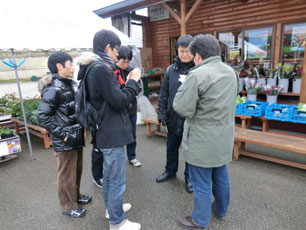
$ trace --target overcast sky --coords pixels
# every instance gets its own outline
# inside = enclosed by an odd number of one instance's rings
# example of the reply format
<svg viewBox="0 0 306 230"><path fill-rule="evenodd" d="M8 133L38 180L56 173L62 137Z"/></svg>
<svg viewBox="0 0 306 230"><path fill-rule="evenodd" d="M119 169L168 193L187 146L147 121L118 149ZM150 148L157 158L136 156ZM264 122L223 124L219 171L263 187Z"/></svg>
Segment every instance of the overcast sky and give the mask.
<svg viewBox="0 0 306 230"><path fill-rule="evenodd" d="M110 18L103 20L92 12L92 11L123 1L121 0L90 0L86 1L64 0L50 0L46 1L42 0L11 0L9 1L1 1L0 8L1 33L0 40L0 48L6 48L10 47L21 48L28 48L29 41L23 43L27 45L21 45L22 40L48 39L48 37L52 37L52 43L56 44L54 36L62 36L68 39L67 33L71 35L78 31L87 31L88 23L96 31L103 25L111 25ZM136 38L141 32L137 31Z"/></svg>
<svg viewBox="0 0 306 230"><path fill-rule="evenodd" d="M22 24L24 20L32 22L32 21L39 20L42 24L46 23L47 26L50 23L60 23L60 21L65 21L70 17L82 17L82 13L95 10L101 8L123 1L121 0L109 0L105 1L99 0L77 1L73 0L51 0L47 1L39 0L11 0L9 1L1 1L0 14L0 19L1 23L5 23L10 24L17 22L16 21Z"/></svg>

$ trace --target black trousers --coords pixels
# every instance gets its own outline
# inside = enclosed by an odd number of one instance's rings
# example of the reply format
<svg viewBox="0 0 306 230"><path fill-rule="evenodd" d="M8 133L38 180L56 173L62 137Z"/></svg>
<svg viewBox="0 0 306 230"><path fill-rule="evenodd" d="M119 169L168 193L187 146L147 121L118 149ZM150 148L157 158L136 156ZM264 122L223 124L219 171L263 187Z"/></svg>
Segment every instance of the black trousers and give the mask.
<svg viewBox="0 0 306 230"><path fill-rule="evenodd" d="M176 133L169 130L168 129L167 138L167 158L166 167L165 167L167 172L173 174L177 173L178 169L179 157L179 148L181 144L182 140L182 136L180 136L176 135ZM189 163L185 162L185 170L184 172L185 180L189 180L188 164Z"/></svg>
<svg viewBox="0 0 306 230"><path fill-rule="evenodd" d="M92 173L93 177L95 181L98 181L103 178L103 154L97 147L96 149L94 145L93 144L93 148L91 154L92 158L91 159L92 167L91 165Z"/></svg>

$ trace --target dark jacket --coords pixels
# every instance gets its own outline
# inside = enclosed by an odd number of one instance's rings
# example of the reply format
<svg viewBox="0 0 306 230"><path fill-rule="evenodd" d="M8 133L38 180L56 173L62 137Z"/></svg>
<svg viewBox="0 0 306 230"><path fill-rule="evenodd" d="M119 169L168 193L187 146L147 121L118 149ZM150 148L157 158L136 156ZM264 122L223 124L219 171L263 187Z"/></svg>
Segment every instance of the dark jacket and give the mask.
<svg viewBox="0 0 306 230"><path fill-rule="evenodd" d="M168 130L175 132L178 136L182 136L183 130L184 119L176 113L173 109L173 101L179 87L180 87L181 83L179 80L180 75L186 75L194 66L194 62L186 63L181 63L179 58L176 58L173 64L168 67L164 75L160 91L158 103L158 119L161 123L162 120L166 121Z"/></svg>
<svg viewBox="0 0 306 230"><path fill-rule="evenodd" d="M132 67L128 66L128 68L124 70L121 69L116 65L115 73L119 74L118 73L119 70L120 75L125 83L126 79L127 80L128 73L129 74L133 69ZM135 115L137 112L137 104L136 95L135 97L132 101L128 107L128 111L129 115ZM122 88L125 86L120 87Z"/></svg>
<svg viewBox="0 0 306 230"><path fill-rule="evenodd" d="M139 91L139 86L137 82L133 80L129 80L123 89L121 89L113 72L105 62L100 59L97 59L102 63L99 65L95 65L90 71L87 77L87 84L90 102L96 109L96 110L100 112L103 102L106 102L102 120L96 133L95 142L97 148L111 148L123 146L132 142L134 142L134 138L127 108ZM78 76L79 81L83 78L89 63L95 59L84 58L84 60L80 60L80 70Z"/></svg>
<svg viewBox="0 0 306 230"><path fill-rule="evenodd" d="M77 88L76 84L73 80L61 77L57 74L52 74L54 75L45 77L39 82L42 99L38 109L38 121L40 126L48 130L51 135L52 143L53 147L56 152L68 151L80 148L84 145L84 130L77 122L75 115L75 108L74 93ZM64 141L65 137L69 137L65 143Z"/></svg>

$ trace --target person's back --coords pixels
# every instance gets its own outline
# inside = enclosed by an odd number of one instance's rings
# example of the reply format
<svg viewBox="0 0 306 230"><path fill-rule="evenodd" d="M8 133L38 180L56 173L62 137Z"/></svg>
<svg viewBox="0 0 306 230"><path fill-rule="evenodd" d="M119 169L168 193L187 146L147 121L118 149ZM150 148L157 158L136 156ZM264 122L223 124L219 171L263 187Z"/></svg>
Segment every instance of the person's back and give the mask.
<svg viewBox="0 0 306 230"><path fill-rule="evenodd" d="M187 229L206 229L210 222L211 210L213 210L219 219L224 219L227 213L230 197L230 192L229 179L227 169L227 164L232 160L232 156L234 137L234 126L235 122L234 118L236 102L237 84L235 72L228 66L222 62L220 55L220 48L218 40L211 35L197 35L189 46L189 50L193 54L196 67L189 73L185 81L178 90L173 105L174 110L182 116L186 118L184 126L184 131L182 145L182 152L186 160L189 164L189 169L190 179L194 187L194 208L191 216L181 216L177 218L178 225Z"/></svg>
<svg viewBox="0 0 306 230"><path fill-rule="evenodd" d="M233 70L227 65L222 62L220 56L214 56L207 59L188 74L189 81L192 77L196 83L198 95L196 110L185 111L186 119L184 129L193 131L193 137L207 137L200 140L202 141L197 141L197 138L191 138L192 143L188 143L188 148L187 145L186 140L183 139L182 145L184 155L187 161L202 167L217 167L225 164L231 161L232 157L228 150L233 145L234 139L234 119L236 100L235 96L237 83ZM192 103L190 98L181 98L186 103ZM202 147L201 157L193 153L198 153ZM232 76L228 74L232 72Z"/></svg>

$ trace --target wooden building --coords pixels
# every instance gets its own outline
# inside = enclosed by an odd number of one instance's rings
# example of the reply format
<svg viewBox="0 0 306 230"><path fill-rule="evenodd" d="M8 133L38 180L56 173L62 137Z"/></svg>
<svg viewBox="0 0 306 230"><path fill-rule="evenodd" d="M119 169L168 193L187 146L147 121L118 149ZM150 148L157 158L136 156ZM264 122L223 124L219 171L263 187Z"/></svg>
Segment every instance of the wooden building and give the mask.
<svg viewBox="0 0 306 230"><path fill-rule="evenodd" d="M141 21L143 29L143 45L144 49L151 49L153 66L166 68L171 62L176 54L175 47L176 38L182 34L190 34L195 35L208 33L214 35L220 42L223 56L226 62L236 65L243 61L252 64L261 65L264 69L275 68L278 62L287 63L303 64L302 83L300 97L300 102L306 103L306 58L304 58L305 53L306 29L306 0L173 0L128 0L102 9L96 10L95 13L102 17L116 17L122 15L127 15L131 19L137 20ZM165 19L152 21L149 17L140 16L135 14L135 10L148 7L148 9L154 6L159 6L167 10L170 16Z"/></svg>

